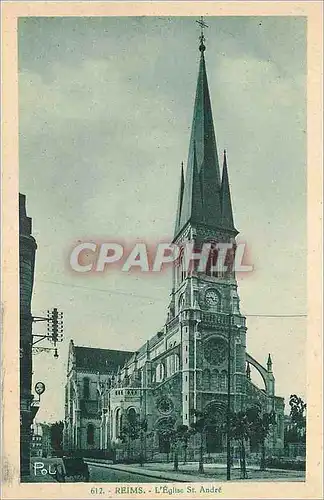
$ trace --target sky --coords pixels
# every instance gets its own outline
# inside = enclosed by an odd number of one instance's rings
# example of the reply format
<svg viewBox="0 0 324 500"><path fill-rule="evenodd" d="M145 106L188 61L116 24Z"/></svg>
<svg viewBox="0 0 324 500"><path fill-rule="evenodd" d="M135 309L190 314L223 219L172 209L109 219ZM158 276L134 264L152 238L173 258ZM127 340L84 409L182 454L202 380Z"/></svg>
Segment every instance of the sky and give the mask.
<svg viewBox="0 0 324 500"><path fill-rule="evenodd" d="M198 45L199 29L192 17L19 18L20 191L27 195L27 213L33 220L33 234L38 244L32 310L36 317L55 307L64 312L64 341L59 346L59 359L55 360L52 353L34 354L34 383L40 379L46 386L37 417L38 421L54 421L64 417L64 389L69 340L73 339L75 344L114 349L136 350L164 325L171 286L170 272L150 274L113 271L85 274L73 273L68 264L71 248L79 241L144 241L151 243L172 240L180 175L180 164L187 159L199 57ZM271 351L277 394L287 399L294 392L306 398L306 253L306 20L301 17L206 17L206 62L219 156L226 147L235 224L240 233L237 240L246 242L250 262L255 269L238 280L242 313L247 315L247 351L264 364ZM44 324L34 325L34 333L43 333Z"/></svg>

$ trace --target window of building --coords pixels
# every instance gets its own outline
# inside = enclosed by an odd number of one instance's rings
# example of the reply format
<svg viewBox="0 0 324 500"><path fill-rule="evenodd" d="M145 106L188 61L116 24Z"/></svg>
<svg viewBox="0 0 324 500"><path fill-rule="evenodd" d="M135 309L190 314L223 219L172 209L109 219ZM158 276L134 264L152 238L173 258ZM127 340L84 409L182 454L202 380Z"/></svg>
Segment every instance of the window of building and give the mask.
<svg viewBox="0 0 324 500"><path fill-rule="evenodd" d="M179 356L176 354L172 354L166 358L166 373L168 377L171 376L179 371L180 362L179 360Z"/></svg>
<svg viewBox="0 0 324 500"><path fill-rule="evenodd" d="M174 354L174 371L175 373L179 371L180 367L180 361L179 356L178 354Z"/></svg>
<svg viewBox="0 0 324 500"><path fill-rule="evenodd" d="M85 377L83 380L83 398L85 399L89 399L90 393L90 382L89 378Z"/></svg>
<svg viewBox="0 0 324 500"><path fill-rule="evenodd" d="M94 443L94 425L90 423L89 423L87 427L87 444L89 445L93 445Z"/></svg>
<svg viewBox="0 0 324 500"><path fill-rule="evenodd" d="M159 363L156 368L156 371L155 376L156 374L155 381L158 383L162 381L164 377L164 367L163 363Z"/></svg>
<svg viewBox="0 0 324 500"><path fill-rule="evenodd" d="M134 408L129 408L127 415L128 421L131 423L135 423L137 418L137 416L136 412Z"/></svg>
<svg viewBox="0 0 324 500"><path fill-rule="evenodd" d="M178 305L178 311L181 311L183 309L184 301L184 294L181 294L179 298Z"/></svg>
<svg viewBox="0 0 324 500"><path fill-rule="evenodd" d="M202 377L203 381L203 390L210 390L211 386L211 374L209 369L205 369L204 368Z"/></svg>
<svg viewBox="0 0 324 500"><path fill-rule="evenodd" d="M115 430L116 438L118 438L120 434L121 426L121 410L119 407L116 411L115 424Z"/></svg>
<svg viewBox="0 0 324 500"><path fill-rule="evenodd" d="M223 391L227 389L227 373L226 371L222 371L220 375L220 390L224 390Z"/></svg>
<svg viewBox="0 0 324 500"><path fill-rule="evenodd" d="M211 379L212 381L212 389L215 390L219 390L220 388L220 376L218 370L213 370Z"/></svg>

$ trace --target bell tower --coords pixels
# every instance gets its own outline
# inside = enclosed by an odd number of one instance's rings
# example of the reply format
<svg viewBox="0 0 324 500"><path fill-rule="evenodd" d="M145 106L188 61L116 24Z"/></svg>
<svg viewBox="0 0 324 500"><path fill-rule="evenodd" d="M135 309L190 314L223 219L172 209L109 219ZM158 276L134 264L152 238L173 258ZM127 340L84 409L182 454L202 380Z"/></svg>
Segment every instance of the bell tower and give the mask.
<svg viewBox="0 0 324 500"><path fill-rule="evenodd" d="M232 403L237 407L243 407L245 384L245 318L240 314L239 299L234 267L236 229L233 216L226 151L223 155L222 172L220 169L207 76L205 56L205 37L203 31L204 23L200 22L202 29L199 46L200 58L186 173L182 163L173 243L180 247L180 255L174 267L173 280L169 318L179 316L182 349L183 423L187 425L193 420L193 409L204 409L209 405L216 405L216 410L223 414L229 375L231 378ZM230 349L230 373L228 373L228 349Z"/></svg>

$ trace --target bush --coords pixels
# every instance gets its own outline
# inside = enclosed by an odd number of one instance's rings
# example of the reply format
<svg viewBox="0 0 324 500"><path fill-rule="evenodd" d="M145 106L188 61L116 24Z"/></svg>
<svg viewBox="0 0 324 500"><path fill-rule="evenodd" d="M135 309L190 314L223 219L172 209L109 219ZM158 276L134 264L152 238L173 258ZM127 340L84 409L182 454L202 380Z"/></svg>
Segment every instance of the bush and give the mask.
<svg viewBox="0 0 324 500"><path fill-rule="evenodd" d="M113 450L101 450L95 449L93 450L81 449L79 450L74 450L70 452L65 452L64 455L71 455L77 457L81 457L91 459L103 459L115 461L115 451Z"/></svg>
<svg viewBox="0 0 324 500"><path fill-rule="evenodd" d="M306 469L306 461L303 459L291 459L284 457L268 457L266 460L266 467L269 468L279 469L294 470L305 471Z"/></svg>
<svg viewBox="0 0 324 500"><path fill-rule="evenodd" d="M122 457L117 460L116 461L116 462L126 464L139 464L140 462L141 461L139 456L134 456L136 457L122 458Z"/></svg>

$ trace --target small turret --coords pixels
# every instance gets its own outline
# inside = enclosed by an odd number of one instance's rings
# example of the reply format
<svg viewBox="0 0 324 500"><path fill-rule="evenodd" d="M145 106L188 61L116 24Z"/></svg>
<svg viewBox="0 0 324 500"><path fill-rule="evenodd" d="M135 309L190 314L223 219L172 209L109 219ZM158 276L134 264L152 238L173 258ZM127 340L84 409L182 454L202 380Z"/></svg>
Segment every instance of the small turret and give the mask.
<svg viewBox="0 0 324 500"><path fill-rule="evenodd" d="M270 373L272 373L272 361L270 353L269 352L267 363L267 371Z"/></svg>
<svg viewBox="0 0 324 500"><path fill-rule="evenodd" d="M246 375L249 380L251 380L251 370L250 365L251 364L247 363L246 371Z"/></svg>

